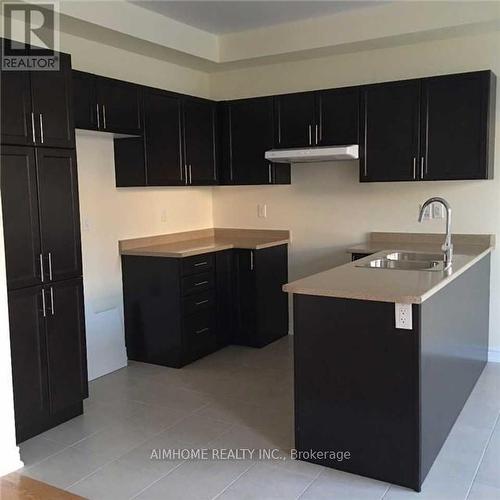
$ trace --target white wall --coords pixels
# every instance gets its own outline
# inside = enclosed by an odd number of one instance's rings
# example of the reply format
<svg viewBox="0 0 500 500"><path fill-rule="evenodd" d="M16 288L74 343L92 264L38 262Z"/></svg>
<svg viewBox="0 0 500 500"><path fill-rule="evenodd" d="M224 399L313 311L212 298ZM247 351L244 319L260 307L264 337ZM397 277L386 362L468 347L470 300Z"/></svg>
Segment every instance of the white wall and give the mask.
<svg viewBox="0 0 500 500"><path fill-rule="evenodd" d="M77 151L82 240L83 265L89 371L89 378L92 379L126 365L123 326L121 267L117 242L122 239L210 227L212 223L212 188L115 188L113 145L112 138L106 134L77 131ZM166 212L166 222L161 221L162 210Z"/></svg>
<svg viewBox="0 0 500 500"><path fill-rule="evenodd" d="M432 195L441 195L449 200L453 208L453 231L468 233L500 233L500 125L497 117L496 152L496 180L481 181L361 184L358 180L358 164L354 162L292 166L292 185L279 187L220 187L214 189L214 225L224 227L284 228L292 230L292 243L290 249L290 278L295 279L347 261L344 247L363 240L369 231L408 231L437 232L444 230L444 221L432 221L419 225L416 220L418 205ZM212 95L216 98L233 98L347 85L491 68L500 76L500 33L474 36L309 60L265 66L216 74L212 76ZM493 256L490 347L500 351L500 256L497 251ZM256 207L257 203L268 203L268 219L258 219ZM500 108L500 96L497 101Z"/></svg>

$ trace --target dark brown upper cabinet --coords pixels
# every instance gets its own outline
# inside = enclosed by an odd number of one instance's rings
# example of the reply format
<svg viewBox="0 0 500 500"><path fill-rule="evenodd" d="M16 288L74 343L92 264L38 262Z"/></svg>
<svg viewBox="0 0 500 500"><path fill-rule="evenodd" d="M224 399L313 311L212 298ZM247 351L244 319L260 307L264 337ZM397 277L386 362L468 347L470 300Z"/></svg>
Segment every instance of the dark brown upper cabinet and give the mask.
<svg viewBox="0 0 500 500"><path fill-rule="evenodd" d="M77 71L73 71L75 122L76 128L87 129L120 134L137 135L142 134L141 115L141 87L130 83Z"/></svg>
<svg viewBox="0 0 500 500"><path fill-rule="evenodd" d="M204 99L184 97L182 105L183 111L183 148L185 179L187 185L212 185L217 183L216 148L216 103Z"/></svg>
<svg viewBox="0 0 500 500"><path fill-rule="evenodd" d="M1 94L2 115L1 124L2 132L1 139L3 144L73 148L75 144L74 139L74 126L72 108L72 93L71 60L70 56L66 54L60 54L60 69L56 71L43 71L27 72L5 71L1 72Z"/></svg>
<svg viewBox="0 0 500 500"><path fill-rule="evenodd" d="M277 148L294 148L315 145L315 136L317 128L315 124L315 92L305 92L278 96L275 98L277 119Z"/></svg>
<svg viewBox="0 0 500 500"><path fill-rule="evenodd" d="M495 112L495 94L496 84L494 75L489 71L483 71L472 73L423 79L422 84L422 102L421 153L422 179L434 180L487 179L493 177L493 155Z"/></svg>
<svg viewBox="0 0 500 500"><path fill-rule="evenodd" d="M360 151L360 181L406 181L487 179L493 178L494 123L496 78L491 71L476 72L381 84L363 87L361 103Z"/></svg>
<svg viewBox="0 0 500 500"><path fill-rule="evenodd" d="M359 143L359 88L354 87L320 91L316 92L316 111L317 137L315 127L315 141L318 146L339 146Z"/></svg>
<svg viewBox="0 0 500 500"><path fill-rule="evenodd" d="M98 130L97 117L97 106L96 93L95 76L91 74L79 71L73 70L72 74L74 102L73 103L75 127L81 129L94 130Z"/></svg>
<svg viewBox="0 0 500 500"><path fill-rule="evenodd" d="M277 148L290 148L358 144L359 128L358 124L359 116L359 89L355 87L328 90L298 93L279 96L275 97L277 120Z"/></svg>
<svg viewBox="0 0 500 500"><path fill-rule="evenodd" d="M362 181L403 181L418 180L419 132L420 97L420 80L407 81L368 86L363 89L361 107L363 124L360 135L360 173Z"/></svg>
<svg viewBox="0 0 500 500"><path fill-rule="evenodd" d="M76 159L74 150L24 147L3 146L1 156L2 165L1 174L2 202L4 218L7 281L9 290L81 276L82 272L81 262L80 231Z"/></svg>
<svg viewBox="0 0 500 500"><path fill-rule="evenodd" d="M41 239L42 252L45 258L44 267L44 281L54 281L77 277L82 275L80 226L76 156L74 151L59 149L37 149L36 153Z"/></svg>
<svg viewBox="0 0 500 500"><path fill-rule="evenodd" d="M3 216L7 280L8 288L13 289L41 284L43 263L41 250L37 187L37 176L35 156L35 149L31 147L3 146L1 153L1 181Z"/></svg>
<svg viewBox="0 0 500 500"><path fill-rule="evenodd" d="M267 184L290 183L290 166L285 164L274 164L265 159L265 152L273 148L275 143L274 132L274 105L272 97L262 97L260 98L241 99L223 103L220 110L221 156L221 168L220 183L228 185L262 185Z"/></svg>
<svg viewBox="0 0 500 500"><path fill-rule="evenodd" d="M146 179L147 185L157 186L170 185L185 185L187 179L182 157L181 100L179 96L162 91L149 89L144 91L144 124L146 160ZM210 130L208 135L212 135Z"/></svg>

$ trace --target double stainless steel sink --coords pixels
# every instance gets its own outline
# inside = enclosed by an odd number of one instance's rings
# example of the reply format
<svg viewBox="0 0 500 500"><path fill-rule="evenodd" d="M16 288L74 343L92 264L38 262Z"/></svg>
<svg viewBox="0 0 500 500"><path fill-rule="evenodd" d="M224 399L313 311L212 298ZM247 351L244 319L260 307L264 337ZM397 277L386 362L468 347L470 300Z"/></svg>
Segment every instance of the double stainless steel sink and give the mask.
<svg viewBox="0 0 500 500"><path fill-rule="evenodd" d="M445 267L444 262L444 255L435 253L403 252L393 252L383 257L365 262L356 263L356 267L360 267L384 269L406 270L427 271L432 271L436 272L443 271Z"/></svg>

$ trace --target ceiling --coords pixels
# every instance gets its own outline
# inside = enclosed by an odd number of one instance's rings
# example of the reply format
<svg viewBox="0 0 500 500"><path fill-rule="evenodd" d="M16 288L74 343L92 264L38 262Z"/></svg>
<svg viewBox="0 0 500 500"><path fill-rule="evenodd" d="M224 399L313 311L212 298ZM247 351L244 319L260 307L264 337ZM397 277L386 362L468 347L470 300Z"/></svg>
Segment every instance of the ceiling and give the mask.
<svg viewBox="0 0 500 500"><path fill-rule="evenodd" d="M341 1L186 1L137 0L132 3L180 22L217 35L242 31L313 18L348 10L387 3L382 1L363 1L359 0Z"/></svg>

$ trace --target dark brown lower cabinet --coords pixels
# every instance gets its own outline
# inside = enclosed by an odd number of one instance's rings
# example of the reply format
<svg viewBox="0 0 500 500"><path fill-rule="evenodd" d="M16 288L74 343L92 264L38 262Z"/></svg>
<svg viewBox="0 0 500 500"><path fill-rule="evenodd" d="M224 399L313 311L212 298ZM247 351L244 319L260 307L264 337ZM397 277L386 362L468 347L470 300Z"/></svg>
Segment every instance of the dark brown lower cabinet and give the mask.
<svg viewBox="0 0 500 500"><path fill-rule="evenodd" d="M295 449L309 454L303 459L328 467L401 485L418 491L470 394L487 361L488 348L490 282L490 259L488 255L421 304L412 304L412 330L395 329L394 303L294 294ZM334 451L339 454L311 455L311 451Z"/></svg>
<svg viewBox="0 0 500 500"><path fill-rule="evenodd" d="M262 347L279 338L288 334L288 295L282 291L282 287L288 280L287 244L273 247L257 250L235 250L234 280L235 312L234 338L232 343L257 347Z"/></svg>
<svg viewBox="0 0 500 500"><path fill-rule="evenodd" d="M82 401L88 396L82 278L52 283L51 285L30 287L12 291L8 293L13 385L17 441L21 442L83 412Z"/></svg>
<svg viewBox="0 0 500 500"><path fill-rule="evenodd" d="M126 344L128 359L174 367L180 367L229 344L235 343L257 347L263 346L278 338L288 334L288 298L281 288L287 280L287 244L260 250L228 250L183 258L171 258L122 255L122 266Z"/></svg>

